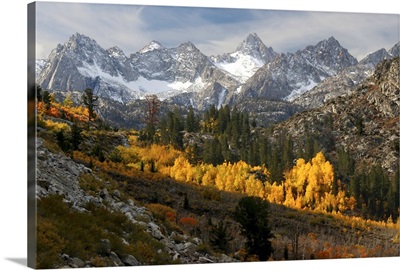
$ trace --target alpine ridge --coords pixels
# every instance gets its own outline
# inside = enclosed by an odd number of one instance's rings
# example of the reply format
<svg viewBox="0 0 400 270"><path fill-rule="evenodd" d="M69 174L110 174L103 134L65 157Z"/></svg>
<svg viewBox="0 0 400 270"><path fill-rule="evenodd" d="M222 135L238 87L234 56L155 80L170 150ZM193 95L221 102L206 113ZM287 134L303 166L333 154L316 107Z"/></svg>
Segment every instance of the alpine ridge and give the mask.
<svg viewBox="0 0 400 270"><path fill-rule="evenodd" d="M43 89L64 93L74 91L82 92L85 88L92 88L95 94L104 100L101 104L117 102L124 106L141 99L150 94L155 94L162 100L182 106L203 110L214 104L218 108L224 105L253 104L249 110L253 113L259 115L263 125L286 119L298 111L321 106L331 98L351 93L351 89L366 79L381 60L394 58L399 53L399 43L388 51L382 48L370 54L359 62L335 38L331 37L292 53L278 53L266 46L256 33L249 34L237 47L235 51L216 56L206 56L190 41L185 42L174 48L167 48L154 39L137 52L127 55L117 46L104 50L95 40L80 33L74 33L64 45L60 44L52 51L47 59L36 59L36 81ZM285 108L283 112L272 108ZM262 108L268 108L273 110L267 112Z"/></svg>

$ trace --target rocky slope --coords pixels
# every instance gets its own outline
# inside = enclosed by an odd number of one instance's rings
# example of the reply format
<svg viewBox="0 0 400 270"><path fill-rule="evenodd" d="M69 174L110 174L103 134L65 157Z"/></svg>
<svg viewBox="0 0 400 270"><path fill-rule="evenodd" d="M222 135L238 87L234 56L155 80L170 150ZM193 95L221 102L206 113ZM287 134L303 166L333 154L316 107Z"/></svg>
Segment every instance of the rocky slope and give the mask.
<svg viewBox="0 0 400 270"><path fill-rule="evenodd" d="M351 66L339 72L335 75L327 78L310 90L303 94L295 98L292 102L302 106L306 109L315 108L319 107L332 98L340 96L344 96L352 93L352 89L361 84L367 78L372 75L376 66L382 61L386 59L391 59L399 55L400 41L388 51L383 48L368 55L357 64L358 65Z"/></svg>
<svg viewBox="0 0 400 270"><path fill-rule="evenodd" d="M267 63L271 62L277 55L277 53L271 47L267 47L258 36L256 33L252 33L240 44L235 51L230 53L226 53L222 55L216 56L211 56L210 58L215 65L219 68L237 77L237 78L242 84L248 79L262 66Z"/></svg>
<svg viewBox="0 0 400 270"><path fill-rule="evenodd" d="M275 130L285 130L295 138L303 138L308 134L316 135L325 149L341 147L349 151L359 164L367 165L380 163L384 169L393 174L398 166L398 148L400 123L399 118L399 110L400 102L399 91L400 87L399 80L399 57L390 60L386 60L380 63L372 75L356 88L352 90L350 95L330 99L324 106L297 114L288 120L278 125ZM329 142L335 144L329 146Z"/></svg>
<svg viewBox="0 0 400 270"><path fill-rule="evenodd" d="M337 40L332 37L322 41L315 45L311 45L302 50L292 53L282 54L278 56L271 62L262 67L242 86L239 99L251 97L253 98L264 97L271 99L284 99L291 100L295 97L309 90L328 77L334 75L347 67L357 64L357 60L349 54L347 50L341 46Z"/></svg>
<svg viewBox="0 0 400 270"><path fill-rule="evenodd" d="M36 192L38 200L54 194L62 195L64 202L70 207L72 211L89 212L85 208L88 203L92 203L98 207L105 208L110 211L123 213L132 223L138 225L154 239L163 245L164 249L159 251L169 254L172 260L178 260L182 263L198 263L231 262L237 260L224 254L216 256L201 252L197 252L198 246L203 243L201 239L191 237L174 231L168 235L162 225L158 225L156 220L152 215L149 210L144 207L140 206L131 199L127 199L120 190L116 189L113 185L97 175L96 171L76 162L62 153L56 153L51 151L46 147L43 138L37 138L37 181ZM129 254L121 255L117 255L113 250L109 239L102 239L101 247L108 251L101 255L104 260L110 262L110 266L136 266L142 264L135 257ZM82 188L79 179L82 174L87 174L93 176L104 188L96 194L87 191ZM84 261L80 258L74 257L67 254L60 254L60 257L64 263L64 268L77 268L92 267L93 263L89 261ZM178 237L181 241L175 242Z"/></svg>

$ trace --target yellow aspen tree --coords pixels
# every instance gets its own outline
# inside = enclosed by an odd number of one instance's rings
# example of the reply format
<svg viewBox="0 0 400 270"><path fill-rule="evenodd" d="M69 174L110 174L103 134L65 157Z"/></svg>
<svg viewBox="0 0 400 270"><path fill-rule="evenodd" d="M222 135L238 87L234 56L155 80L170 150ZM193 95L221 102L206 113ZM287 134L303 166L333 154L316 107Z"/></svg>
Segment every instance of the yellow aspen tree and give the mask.
<svg viewBox="0 0 400 270"><path fill-rule="evenodd" d="M277 184L275 181L270 187L270 191L268 195L268 199L270 202L277 203L281 204L284 203L284 197L283 186L281 185L277 185Z"/></svg>
<svg viewBox="0 0 400 270"><path fill-rule="evenodd" d="M292 190L292 189L289 185L286 190L286 198L284 202L284 205L291 208L295 208L296 205Z"/></svg>
<svg viewBox="0 0 400 270"><path fill-rule="evenodd" d="M225 162L224 164L220 165L217 166L217 172L215 180L215 184L218 189L221 190L225 190L226 182L226 178L227 166Z"/></svg>
<svg viewBox="0 0 400 270"><path fill-rule="evenodd" d="M245 182L246 187L245 188L245 193L250 196L254 196L263 198L264 196L264 188L262 183L260 180L256 179L254 175L251 175Z"/></svg>
<svg viewBox="0 0 400 270"><path fill-rule="evenodd" d="M215 168L213 165L204 165L205 167L205 173L203 176L202 181L202 185L205 186L215 186L216 169Z"/></svg>

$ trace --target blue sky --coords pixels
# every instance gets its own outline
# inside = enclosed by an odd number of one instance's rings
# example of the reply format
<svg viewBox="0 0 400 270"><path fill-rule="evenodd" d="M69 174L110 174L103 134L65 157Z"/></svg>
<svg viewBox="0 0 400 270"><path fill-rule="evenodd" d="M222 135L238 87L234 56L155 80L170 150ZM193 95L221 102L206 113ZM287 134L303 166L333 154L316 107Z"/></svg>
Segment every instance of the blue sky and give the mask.
<svg viewBox="0 0 400 270"><path fill-rule="evenodd" d="M76 32L86 35L94 39L105 49L114 46L120 47L127 55L136 52L153 40L157 40L166 47L175 47L184 42L191 41L206 55L215 55L234 51L237 46L249 33L257 33L264 43L280 53L292 52L333 36L355 57L360 60L368 54L381 48L389 49L399 41L399 14L341 12L291 11L244 8L220 8L161 6L151 6L120 4L112 4L37 2L37 58L45 58L57 44L66 42L70 36Z"/></svg>

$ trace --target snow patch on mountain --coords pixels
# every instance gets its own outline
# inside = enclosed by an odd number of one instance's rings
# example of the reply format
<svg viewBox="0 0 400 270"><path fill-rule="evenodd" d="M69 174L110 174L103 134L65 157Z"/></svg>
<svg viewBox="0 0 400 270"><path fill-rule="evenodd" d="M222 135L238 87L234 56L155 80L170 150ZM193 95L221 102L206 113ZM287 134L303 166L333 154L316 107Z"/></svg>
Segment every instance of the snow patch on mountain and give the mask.
<svg viewBox="0 0 400 270"><path fill-rule="evenodd" d="M84 62L82 67L78 67L78 70L82 76L93 78L100 78L109 85L118 87L122 86L129 90L132 95L139 95L139 98L143 98L145 95L152 94L157 94L161 100L165 99L179 93L200 91L205 85L200 76L193 82L188 81L184 82L180 81L175 81L169 82L164 80L150 79L141 76L135 81L126 81L120 73L118 76L113 76L103 71L99 65L98 65L95 60L93 65ZM120 98L113 96L110 98L121 102Z"/></svg>
<svg viewBox="0 0 400 270"><path fill-rule="evenodd" d="M284 100L289 101L293 101L294 99L307 92L319 84L319 83L312 80L311 80L306 84L302 84L300 83L296 85L298 87L290 93L288 96L283 99Z"/></svg>
<svg viewBox="0 0 400 270"><path fill-rule="evenodd" d="M220 109L223 103L224 102L228 91L224 88L219 94L218 99L217 109Z"/></svg>
<svg viewBox="0 0 400 270"><path fill-rule="evenodd" d="M44 59L36 59L36 63L35 70L36 78L48 63L48 60Z"/></svg>
<svg viewBox="0 0 400 270"><path fill-rule="evenodd" d="M236 52L229 55L236 61L232 62L228 62L224 61L220 62L213 62L217 67L237 77L240 82L243 83L253 75L260 67L264 65L264 62L261 60L249 55L245 55L239 52Z"/></svg>
<svg viewBox="0 0 400 270"><path fill-rule="evenodd" d="M140 53L144 54L144 53L153 51L159 49L163 48L162 47L162 46L159 42L155 41L152 41L152 42L141 50Z"/></svg>

